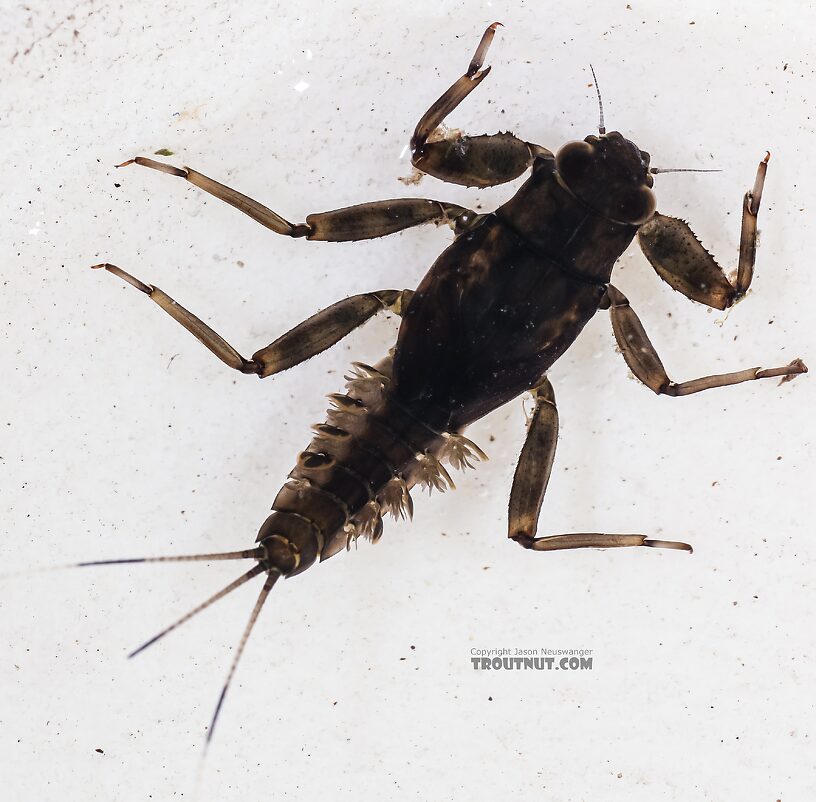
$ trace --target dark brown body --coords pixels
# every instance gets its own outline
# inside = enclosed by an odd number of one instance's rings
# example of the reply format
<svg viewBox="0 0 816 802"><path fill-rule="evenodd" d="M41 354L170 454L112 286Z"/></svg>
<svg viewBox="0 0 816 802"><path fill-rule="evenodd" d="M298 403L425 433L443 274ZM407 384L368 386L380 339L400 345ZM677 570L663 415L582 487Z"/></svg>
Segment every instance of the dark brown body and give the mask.
<svg viewBox="0 0 816 802"><path fill-rule="evenodd" d="M508 509L508 538L533 552L586 548L643 547L690 551L691 545L632 533L576 532L536 536L540 510L554 462L559 427L555 393L545 373L567 349L599 308L608 309L617 345L633 375L655 393L675 397L764 378L781 377L785 382L808 370L800 358L776 368L751 368L679 382L672 381L627 298L609 282L614 264L635 237L659 276L682 295L713 308L727 309L748 293L754 270L758 210L770 153L758 165L754 186L744 195L737 275L732 282L684 221L656 212L652 175L669 170L650 167L650 155L617 132L607 133L600 108L599 135L566 144L556 153L508 133L474 136L441 129L444 120L490 72L481 66L499 23L487 28L466 71L424 112L411 139L412 164L420 171L459 185L489 187L512 181L530 169L530 177L509 202L486 216L445 201L417 198L383 200L310 215L295 225L262 204L194 170L167 165L142 156L128 161L182 178L234 206L279 235L334 242L377 238L427 223L450 225L458 236L438 258L416 290L386 289L344 298L312 316L246 359L214 330L164 292L109 263L99 265L142 291L232 369L265 378L294 366L327 349L383 309L404 317L396 345L374 368L357 362L343 394L331 395L332 408L274 500L273 511L260 528L255 548L223 553L101 562L144 562L166 560L253 560L254 567L132 653L137 653L259 573L267 576L240 642L213 717L214 724L245 642L272 587L281 576L292 576L340 551L361 535L375 541L383 534L383 514L411 517L411 486L442 490L454 485L443 463L459 469L487 456L461 433L466 426L527 390L536 400L512 483Z"/></svg>
<svg viewBox="0 0 816 802"><path fill-rule="evenodd" d="M599 307L615 262L635 236L638 227L614 222L576 198L559 178L553 158L538 158L533 174L510 201L493 213L479 217L441 254L419 285L404 315L393 357L377 366L388 381L366 393L352 387L342 407L329 412L329 425L344 433L328 436L321 431L293 469L257 539L262 541L272 532L297 546L298 561L292 570L287 551L281 551L283 573L297 573L344 548L355 533L355 518L368 503L379 504L383 487L402 476L409 486L415 483L417 456L437 453L445 438L541 382L547 370L567 349ZM376 540L382 529L378 519L369 533Z"/></svg>
<svg viewBox="0 0 816 802"><path fill-rule="evenodd" d="M442 253L420 284L408 308L399 335L395 357L394 392L403 403L432 406L437 424L455 432L539 383L549 367L566 351L598 308L614 264L636 235L637 227L612 222L574 197L558 180L553 159L538 159L532 176L509 202L481 219Z"/></svg>

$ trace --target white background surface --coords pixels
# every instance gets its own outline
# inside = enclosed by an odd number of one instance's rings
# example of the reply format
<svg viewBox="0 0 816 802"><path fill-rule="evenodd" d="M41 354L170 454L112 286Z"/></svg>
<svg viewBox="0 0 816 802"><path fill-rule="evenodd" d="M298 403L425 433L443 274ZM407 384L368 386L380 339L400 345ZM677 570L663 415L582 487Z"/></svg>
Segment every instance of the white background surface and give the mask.
<svg viewBox="0 0 816 802"><path fill-rule="evenodd" d="M651 153L656 166L722 167L722 174L658 176L659 209L686 218L727 269L736 264L741 199L766 148L773 152L764 199L757 273L751 297L726 317L688 302L661 283L634 246L621 261L616 276L676 379L814 356L813 315L816 181L812 164L815 10L798 2L576 4L415 2L402 4L148 3L133 5L55 2L40 10L5 0L0 22L3 325L0 460L3 526L0 560L7 571L92 558L225 550L250 545L273 497L351 359L376 360L395 336L395 321L378 321L303 367L263 382L232 373L133 289L87 266L108 259L170 293L248 354L312 313L348 293L414 286L451 234L430 228L362 244L316 244L279 237L179 180L116 162L169 147L173 157L258 198L288 218L373 199L416 194L491 209L513 192L513 186L476 193L428 179L409 190L396 181L410 169L403 150L419 115L465 68L486 24L504 22L488 57L494 72L449 121L474 133L511 130L551 148L594 131L598 115L587 62L596 64L608 122ZM381 545L361 547L274 589L240 667L205 766L201 799L524 800L800 800L814 797L814 551L811 497L813 378L745 385L678 400L655 397L631 378L615 349L607 314L599 314L553 373L563 431L540 531L636 531L693 542L695 554L633 550L532 554L506 542L505 504L525 425L520 402L512 403L470 430L492 457L446 498L418 496L414 524L388 525ZM3 580L0 734L2 796L14 800L132 800L190 798L207 721L258 587L245 588L130 663L125 653L238 574L243 564L111 567ZM470 649L495 648L591 648L592 672L473 672Z"/></svg>

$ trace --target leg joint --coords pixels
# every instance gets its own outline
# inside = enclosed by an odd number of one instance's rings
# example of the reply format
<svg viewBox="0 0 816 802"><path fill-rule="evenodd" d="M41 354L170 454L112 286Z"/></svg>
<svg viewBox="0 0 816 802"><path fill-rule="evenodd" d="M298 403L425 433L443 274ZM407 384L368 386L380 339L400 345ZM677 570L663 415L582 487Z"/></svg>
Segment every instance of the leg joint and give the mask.
<svg viewBox="0 0 816 802"><path fill-rule="evenodd" d="M297 224L291 224L291 229L288 233L289 236L293 238L305 238L309 239L314 232L312 226L307 223L299 223Z"/></svg>
<svg viewBox="0 0 816 802"><path fill-rule="evenodd" d="M263 365L253 360L242 359L242 363L239 368L240 372L243 374L251 375L253 374L257 375L261 378L263 378Z"/></svg>
<svg viewBox="0 0 816 802"><path fill-rule="evenodd" d="M526 533L522 532L517 532L510 535L509 539L513 540L525 549L530 549L534 547L535 538L532 537Z"/></svg>

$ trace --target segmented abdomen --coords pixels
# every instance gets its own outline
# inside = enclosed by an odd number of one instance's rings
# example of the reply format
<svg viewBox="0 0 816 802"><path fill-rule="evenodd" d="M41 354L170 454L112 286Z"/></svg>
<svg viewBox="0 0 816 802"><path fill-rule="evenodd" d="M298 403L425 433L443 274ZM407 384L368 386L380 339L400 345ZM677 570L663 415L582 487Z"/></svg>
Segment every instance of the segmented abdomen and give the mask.
<svg viewBox="0 0 816 802"><path fill-rule="evenodd" d="M261 527L258 541L276 534L295 547L298 557L297 567L289 574L296 574L308 568L317 559L324 560L347 547L359 535L376 542L382 534L384 514L389 513L395 518L411 517L413 507L409 489L418 483L443 491L454 486L442 460L458 468L471 466L470 460L487 458L479 448L457 433L439 432L425 421L421 413L400 402L390 390L392 360L390 356L373 367L356 362L353 374L347 376L346 393L329 396L332 406L328 411L326 422L313 426L315 434L308 448L299 455L297 463L273 502L273 512Z"/></svg>

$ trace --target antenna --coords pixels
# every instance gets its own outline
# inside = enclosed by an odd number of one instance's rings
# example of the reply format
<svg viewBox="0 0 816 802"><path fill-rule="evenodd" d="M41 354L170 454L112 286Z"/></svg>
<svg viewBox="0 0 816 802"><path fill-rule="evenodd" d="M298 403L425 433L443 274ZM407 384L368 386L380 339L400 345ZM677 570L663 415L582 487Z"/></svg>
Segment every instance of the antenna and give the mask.
<svg viewBox="0 0 816 802"><path fill-rule="evenodd" d="M600 116L598 129L600 135L605 135L606 131L605 125L603 108L601 95L594 69L590 62L590 68L592 73L598 99Z"/></svg>
<svg viewBox="0 0 816 802"><path fill-rule="evenodd" d="M719 169L709 169L687 168L663 168L655 167L648 170L652 174L658 174L676 172L699 172L703 173L720 172L722 171Z"/></svg>

